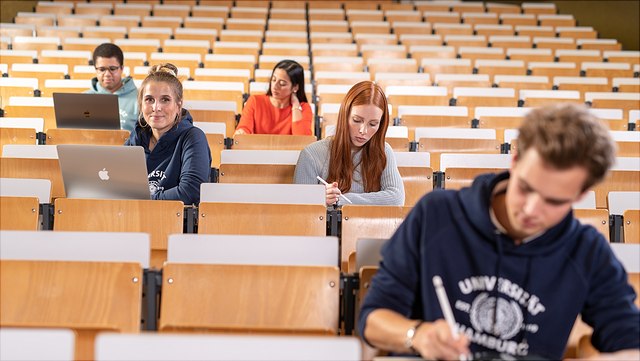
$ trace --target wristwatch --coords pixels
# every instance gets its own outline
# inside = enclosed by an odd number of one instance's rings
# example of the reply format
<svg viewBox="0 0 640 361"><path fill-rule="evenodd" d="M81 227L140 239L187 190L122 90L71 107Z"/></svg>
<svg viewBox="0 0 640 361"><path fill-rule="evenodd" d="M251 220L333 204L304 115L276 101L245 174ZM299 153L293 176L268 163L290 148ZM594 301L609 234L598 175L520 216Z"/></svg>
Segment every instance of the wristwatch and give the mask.
<svg viewBox="0 0 640 361"><path fill-rule="evenodd" d="M298 107L294 107L292 108L298 110L302 112L302 106L300 105L296 106Z"/></svg>
<svg viewBox="0 0 640 361"><path fill-rule="evenodd" d="M420 320L410 328L407 330L406 335L404 346L408 349L417 354L418 352L414 349L413 345L413 341L418 328L422 325L424 321Z"/></svg>

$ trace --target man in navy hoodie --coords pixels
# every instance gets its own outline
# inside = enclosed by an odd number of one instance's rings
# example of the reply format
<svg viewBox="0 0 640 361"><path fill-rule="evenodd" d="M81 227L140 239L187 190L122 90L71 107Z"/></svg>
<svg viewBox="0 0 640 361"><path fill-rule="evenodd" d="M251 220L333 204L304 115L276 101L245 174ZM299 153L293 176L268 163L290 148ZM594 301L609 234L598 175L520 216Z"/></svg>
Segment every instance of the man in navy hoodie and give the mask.
<svg viewBox="0 0 640 361"><path fill-rule="evenodd" d="M640 313L634 304L635 294L628 282L626 273L603 236L592 227L582 225L573 217L572 204L583 196L588 189L602 180L615 160L615 146L606 129L583 107L565 104L532 110L523 121L510 171L495 175L482 175L476 178L471 187L456 191L433 191L418 203L383 249L380 268L363 303L358 326L360 334L371 345L390 352L418 354L427 359L459 359L460 355L473 354L476 359L491 354L522 358L561 359L571 330L577 315L594 329L591 342L599 351L621 359L640 359ZM442 280L455 322L446 323L434 286L434 275Z"/></svg>

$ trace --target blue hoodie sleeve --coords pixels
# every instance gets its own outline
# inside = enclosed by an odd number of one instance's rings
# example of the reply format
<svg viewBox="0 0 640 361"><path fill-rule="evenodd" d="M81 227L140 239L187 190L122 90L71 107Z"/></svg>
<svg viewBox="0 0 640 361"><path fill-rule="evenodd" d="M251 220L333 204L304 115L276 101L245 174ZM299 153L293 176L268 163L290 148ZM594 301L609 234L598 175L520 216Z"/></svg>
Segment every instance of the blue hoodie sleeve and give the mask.
<svg viewBox="0 0 640 361"><path fill-rule="evenodd" d="M416 298L419 294L420 256L420 245L423 232L422 226L426 215L425 202L430 198L427 194L413 209L395 233L383 247L381 251L382 259L379 269L371 283L370 288L362 304L358 324L359 335L364 339L364 331L369 314L376 309L388 309L396 312L406 317L411 317Z"/></svg>
<svg viewBox="0 0 640 361"><path fill-rule="evenodd" d="M640 312L634 301L637 296L629 284L627 275L623 267L614 254L606 241L602 240L594 248L594 266L590 281L589 295L582 311L582 319L594 329L591 342L600 352L613 352L628 349L640 349Z"/></svg>
<svg viewBox="0 0 640 361"><path fill-rule="evenodd" d="M197 127L193 127L186 132L181 155L181 164L179 184L175 187L156 192L152 195L152 199L167 200L181 200L185 205L198 204L200 199L200 185L209 181L211 166L211 153L204 132Z"/></svg>

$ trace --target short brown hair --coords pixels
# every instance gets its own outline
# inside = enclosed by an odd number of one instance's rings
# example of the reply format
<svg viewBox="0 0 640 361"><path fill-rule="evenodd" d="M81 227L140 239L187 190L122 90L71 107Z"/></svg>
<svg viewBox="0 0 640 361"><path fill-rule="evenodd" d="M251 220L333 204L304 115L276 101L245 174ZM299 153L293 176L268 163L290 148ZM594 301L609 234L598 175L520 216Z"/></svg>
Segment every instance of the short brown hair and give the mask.
<svg viewBox="0 0 640 361"><path fill-rule="evenodd" d="M583 187L583 191L603 180L609 169L615 162L616 147L607 129L585 106L573 104L556 104L534 109L527 114L519 130L518 143L518 152L524 153L530 148L536 149L542 159L551 166L557 169L566 169L576 166L584 167L588 171L588 176Z"/></svg>

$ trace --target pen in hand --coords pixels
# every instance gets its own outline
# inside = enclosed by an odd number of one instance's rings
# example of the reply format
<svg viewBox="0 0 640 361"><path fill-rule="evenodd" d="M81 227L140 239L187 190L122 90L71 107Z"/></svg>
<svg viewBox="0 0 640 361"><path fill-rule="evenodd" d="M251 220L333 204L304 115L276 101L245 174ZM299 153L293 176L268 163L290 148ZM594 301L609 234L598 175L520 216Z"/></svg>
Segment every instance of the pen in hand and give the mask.
<svg viewBox="0 0 640 361"><path fill-rule="evenodd" d="M319 176L315 177L322 183L325 185L329 185L324 179ZM353 202L347 198L347 197L342 194L340 194L341 197L348 202L348 203L353 204Z"/></svg>
<svg viewBox="0 0 640 361"><path fill-rule="evenodd" d="M435 289L437 298L444 316L445 320L449 326L453 337L456 341L459 337L458 334L458 330L455 319L453 315L452 309L445 291L441 277L436 275L432 277L432 281ZM463 361L467 359L466 355L460 355L458 360Z"/></svg>

